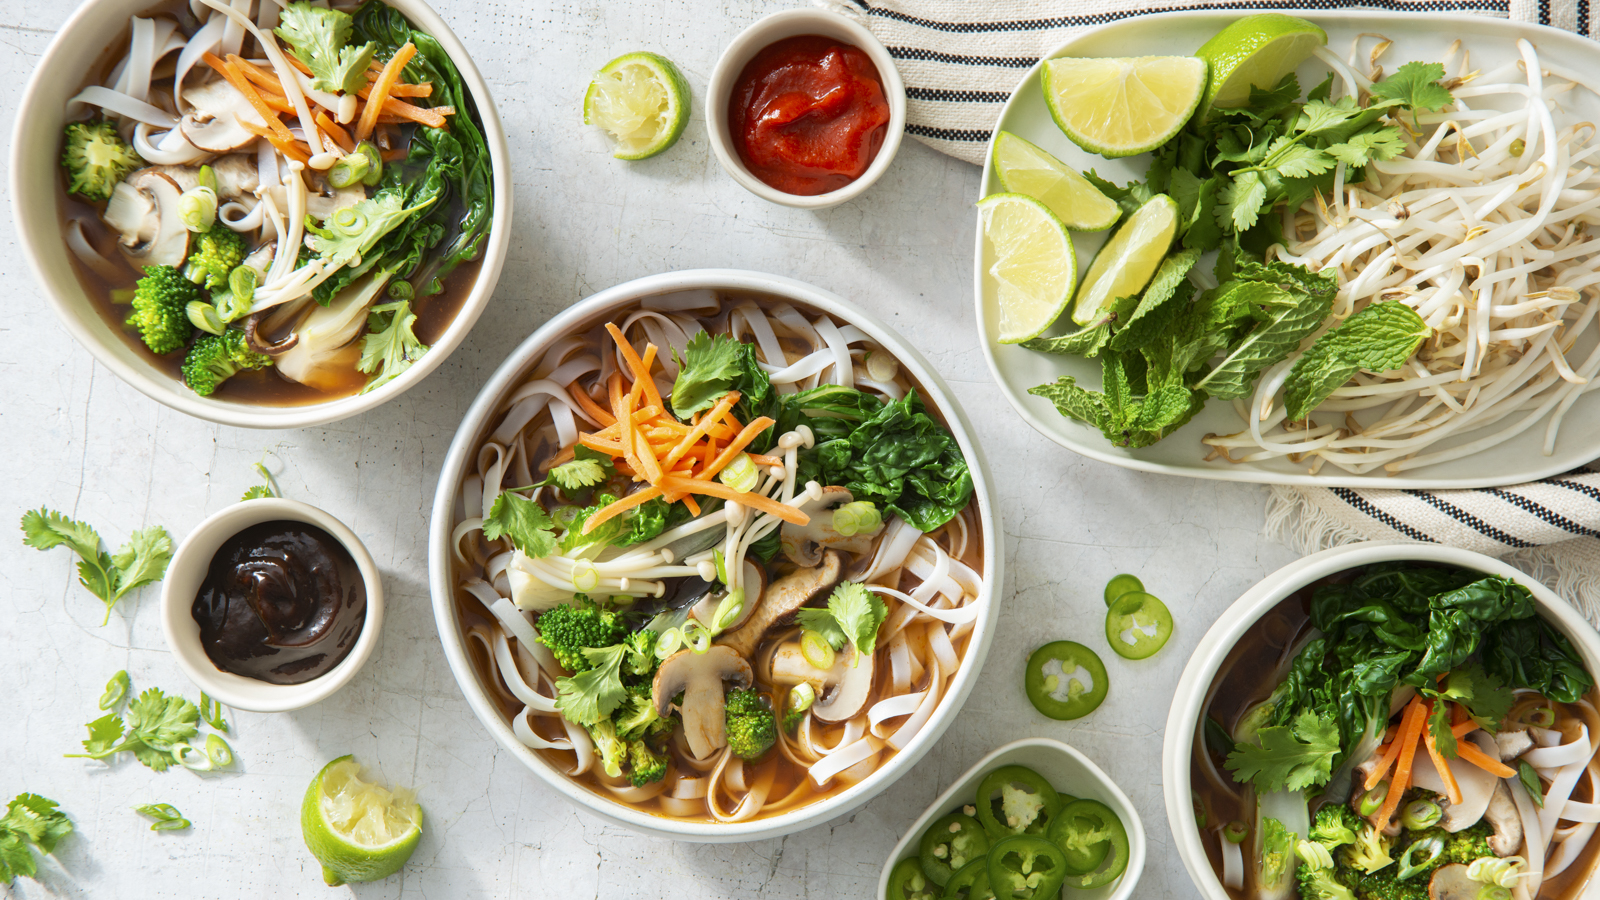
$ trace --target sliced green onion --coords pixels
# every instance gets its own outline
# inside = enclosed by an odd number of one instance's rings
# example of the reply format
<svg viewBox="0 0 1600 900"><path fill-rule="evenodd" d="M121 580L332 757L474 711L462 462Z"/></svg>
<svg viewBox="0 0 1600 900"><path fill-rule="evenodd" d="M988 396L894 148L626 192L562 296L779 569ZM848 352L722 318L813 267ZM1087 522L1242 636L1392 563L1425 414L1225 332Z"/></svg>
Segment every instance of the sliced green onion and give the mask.
<svg viewBox="0 0 1600 900"><path fill-rule="evenodd" d="M202 717L209 726L219 731L226 732L230 729L223 714L223 706L217 700L202 692L199 710ZM265 473L265 468L258 462L258 467ZM269 482L271 480L268 473Z"/></svg>
<svg viewBox="0 0 1600 900"><path fill-rule="evenodd" d="M572 575L572 583L578 591L586 593L595 589L598 585L600 578L597 568L589 560L581 559L574 563Z"/></svg>
<svg viewBox="0 0 1600 900"><path fill-rule="evenodd" d="M655 655L658 659L665 660L679 650L684 643L682 631L678 628L669 628L662 632L657 639L654 651Z"/></svg>
<svg viewBox="0 0 1600 900"><path fill-rule="evenodd" d="M363 182L366 186L376 186L381 179L384 168L384 163L379 149L370 141L362 141L357 146L355 152L366 156L368 161L367 167Z"/></svg>
<svg viewBox="0 0 1600 900"><path fill-rule="evenodd" d="M1526 148L1526 144L1525 140L1519 138L1512 141L1509 147L1509 152L1512 157L1518 157L1522 156Z"/></svg>
<svg viewBox="0 0 1600 900"><path fill-rule="evenodd" d="M150 817L156 820L150 828L154 831L179 830L189 828L192 823L188 820L171 804L161 803L143 805L133 808L137 813Z"/></svg>
<svg viewBox="0 0 1600 900"><path fill-rule="evenodd" d="M800 646L802 656L809 665L820 670L828 670L833 667L835 659L835 652L826 638L818 632L810 630L804 630L801 635Z"/></svg>
<svg viewBox="0 0 1600 900"><path fill-rule="evenodd" d="M791 688L788 697L788 707L789 711L803 712L809 709L816 700L816 692L813 686L808 682L802 682Z"/></svg>
<svg viewBox="0 0 1600 900"><path fill-rule="evenodd" d="M229 745L223 738L216 734L211 734L207 736L205 751L214 766L218 768L226 768L234 763L234 755Z"/></svg>
<svg viewBox="0 0 1600 900"><path fill-rule="evenodd" d="M719 602L712 617L711 632L720 633L737 621L742 613L744 604L744 590L736 589L727 593Z"/></svg>
<svg viewBox="0 0 1600 900"><path fill-rule="evenodd" d="M689 620L682 628L682 638L688 648L699 654L705 654L710 648L713 635L710 631L694 620Z"/></svg>
<svg viewBox="0 0 1600 900"><path fill-rule="evenodd" d="M196 771L211 771L214 767L212 759L203 749L195 747L187 742L178 742L172 746L170 752L175 762L186 768Z"/></svg>
<svg viewBox="0 0 1600 900"><path fill-rule="evenodd" d="M878 351L869 351L863 359L869 378L880 383L892 381L898 370L898 362L886 352Z"/></svg>
<svg viewBox="0 0 1600 900"><path fill-rule="evenodd" d="M713 549L713 559L717 578L721 583L726 585L728 581L724 555L720 549Z"/></svg>
<svg viewBox="0 0 1600 900"><path fill-rule="evenodd" d="M395 280L390 283L387 288L387 293L390 298L397 300L410 300L414 298L414 290L411 284L404 280Z"/></svg>
<svg viewBox="0 0 1600 900"><path fill-rule="evenodd" d="M759 483L760 472L748 453L740 452L717 476L718 480L739 493L746 493L755 489Z"/></svg>
<svg viewBox="0 0 1600 900"><path fill-rule="evenodd" d="M1526 760L1519 760L1519 779L1530 794L1532 800L1538 807L1543 808L1544 802L1544 789L1538 773L1532 765Z"/></svg>
<svg viewBox="0 0 1600 900"><path fill-rule="evenodd" d="M202 165L199 170L197 177L197 182L199 186L214 191L218 190L218 182L213 168L208 165Z"/></svg>
<svg viewBox="0 0 1600 900"><path fill-rule="evenodd" d="M99 702L99 709L105 711L114 709L126 696L131 686L131 680L126 670L121 670L108 681L105 690Z"/></svg>
<svg viewBox="0 0 1600 900"><path fill-rule="evenodd" d="M1402 809L1400 820L1402 826L1409 830L1418 831L1430 828L1441 820L1443 813L1442 808L1435 802L1424 799L1417 799L1405 805Z"/></svg>
<svg viewBox="0 0 1600 900"><path fill-rule="evenodd" d="M1515 886L1516 882L1526 874L1527 860L1520 856L1511 856L1502 859L1491 857L1484 857L1473 861L1469 866L1467 874L1470 879L1492 886L1497 886L1503 889Z"/></svg>
<svg viewBox="0 0 1600 900"><path fill-rule="evenodd" d="M1445 847L1444 840L1436 835L1415 842L1408 846L1400 859L1396 880L1403 881L1426 870L1443 854Z"/></svg>
<svg viewBox="0 0 1600 900"><path fill-rule="evenodd" d="M1513 895L1511 890L1506 887L1498 885L1486 885L1476 894L1476 900L1512 900Z"/></svg>
<svg viewBox="0 0 1600 900"><path fill-rule="evenodd" d="M1249 828L1243 821L1235 820L1228 823L1222 830L1222 835L1229 843L1238 844L1242 842L1249 834Z"/></svg>
<svg viewBox="0 0 1600 900"><path fill-rule="evenodd" d="M1302 840L1296 846L1297 853L1305 864L1313 870L1324 869L1330 869L1334 866L1331 853L1327 847L1318 842Z"/></svg>
<svg viewBox="0 0 1600 900"><path fill-rule="evenodd" d="M197 233L208 233L215 224L218 206L217 192L210 188L201 186L184 191L180 196L178 206L179 218L189 231Z"/></svg>
<svg viewBox="0 0 1600 900"><path fill-rule="evenodd" d="M342 157L338 162L328 169L325 176L329 184L336 189L344 189L363 183L371 166L370 157L358 150Z"/></svg>
<svg viewBox="0 0 1600 900"><path fill-rule="evenodd" d="M226 324L217 310L213 305L204 301L196 300L188 303L186 307L186 314L188 318L195 327L210 334L221 335L226 328Z"/></svg>
<svg viewBox="0 0 1600 900"><path fill-rule="evenodd" d="M1528 723L1537 727L1548 728L1554 725L1555 719L1555 714L1553 709L1548 707L1540 707L1533 710Z"/></svg>
<svg viewBox="0 0 1600 900"><path fill-rule="evenodd" d="M345 207L335 212L332 218L333 224L348 235L354 235L365 229L368 223L367 218L364 214L352 207Z"/></svg>
<svg viewBox="0 0 1600 900"><path fill-rule="evenodd" d="M1359 806L1359 813L1363 816L1370 816L1377 812L1386 798L1389 788L1389 782L1385 779L1362 796Z"/></svg>
<svg viewBox="0 0 1600 900"><path fill-rule="evenodd" d="M854 501L838 507L833 514L833 529L843 536L849 537L858 534L872 534L882 527L882 516L871 501Z"/></svg>
<svg viewBox="0 0 1600 900"><path fill-rule="evenodd" d="M259 278L258 273L252 267L242 265L235 268L229 273L228 282L228 288L236 300L247 306L252 302Z"/></svg>

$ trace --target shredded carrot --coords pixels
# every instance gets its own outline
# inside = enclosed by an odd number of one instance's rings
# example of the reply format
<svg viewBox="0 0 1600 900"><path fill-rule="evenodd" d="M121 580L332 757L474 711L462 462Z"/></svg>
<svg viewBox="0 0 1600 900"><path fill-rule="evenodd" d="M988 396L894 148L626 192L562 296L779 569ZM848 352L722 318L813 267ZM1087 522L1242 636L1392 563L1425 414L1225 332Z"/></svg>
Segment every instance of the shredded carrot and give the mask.
<svg viewBox="0 0 1600 900"><path fill-rule="evenodd" d="M394 149L380 152L380 155L384 162L393 162L406 159L408 155L408 151L400 149Z"/></svg>
<svg viewBox="0 0 1600 900"><path fill-rule="evenodd" d="M308 164L310 159L309 147L297 141L282 138L267 128L255 125L242 119L238 119L239 124L246 130L257 136L268 140L278 152L303 164Z"/></svg>
<svg viewBox="0 0 1600 900"><path fill-rule="evenodd" d="M1452 726L1452 734L1459 739L1472 732L1478 730L1479 727L1477 723L1469 717L1463 721Z"/></svg>
<svg viewBox="0 0 1600 900"><path fill-rule="evenodd" d="M1452 804L1461 804L1463 800L1460 788L1448 764L1441 751L1437 748L1435 736L1431 727L1424 727L1424 743L1436 769L1446 789L1447 796ZM1427 704L1430 708L1431 715L1431 704Z"/></svg>
<svg viewBox="0 0 1600 900"><path fill-rule="evenodd" d="M688 508L693 516L698 517L701 513L701 509L699 505L692 495L685 495L681 500Z"/></svg>
<svg viewBox="0 0 1600 900"><path fill-rule="evenodd" d="M600 406L583 390L579 388L569 392L575 401L591 419L603 426L613 426L617 420Z"/></svg>
<svg viewBox="0 0 1600 900"><path fill-rule="evenodd" d="M1399 754L1401 743L1397 738L1393 740L1382 750L1377 767L1369 774L1363 784L1363 788L1368 791L1373 790L1389 772Z"/></svg>
<svg viewBox="0 0 1600 900"><path fill-rule="evenodd" d="M671 467L680 459L698 442L706 436L718 418L740 400L740 394L736 391L728 391L712 408L707 415L701 417L698 422L663 461L664 466Z"/></svg>
<svg viewBox="0 0 1600 900"><path fill-rule="evenodd" d="M1382 740L1385 745L1391 743L1399 730L1399 726L1397 722L1388 726Z"/></svg>
<svg viewBox="0 0 1600 900"><path fill-rule="evenodd" d="M725 467L756 437L763 431L775 424L774 420L768 417L758 417L746 426L740 433L719 455L714 461L710 463L697 475L697 479L708 480L712 478Z"/></svg>
<svg viewBox="0 0 1600 900"><path fill-rule="evenodd" d="M390 97L383 102L378 121L391 123L414 122L428 127L443 128L447 125L446 116L454 115L456 111L454 106L421 107ZM359 95L364 96L370 93L370 89L363 89Z"/></svg>
<svg viewBox="0 0 1600 900"><path fill-rule="evenodd" d="M372 84L371 89L356 128L355 137L358 142L366 140L371 136L377 117L382 110L390 89L399 79L401 71L416 52L415 46L409 41L399 48L386 64L378 77Z"/></svg>
<svg viewBox="0 0 1600 900"><path fill-rule="evenodd" d="M289 131L251 83L243 75L236 65L225 61L208 52L202 55L202 59L234 87L251 105L264 121L271 132L285 141L292 140ZM248 129L249 123L239 120Z"/></svg>
<svg viewBox="0 0 1600 900"><path fill-rule="evenodd" d="M806 525L809 521L809 516L797 508L753 492L740 492L718 481L697 478L689 479L668 475L662 479L661 487L666 490L707 495L739 503L747 507L797 525Z"/></svg>
<svg viewBox="0 0 1600 900"><path fill-rule="evenodd" d="M638 355L617 326L609 321L605 326L632 372L634 382L643 385L645 395L653 405L662 406L662 400L650 374L650 364ZM653 360L655 349L653 345L648 345L646 355Z"/></svg>
<svg viewBox="0 0 1600 900"><path fill-rule="evenodd" d="M1412 768L1421 735L1426 726L1426 709L1419 698L1414 698L1406 710L1396 742L1400 747L1396 762L1395 773L1384 801L1375 820L1382 828L1391 820L1406 790L1411 782Z"/></svg>
<svg viewBox="0 0 1600 900"><path fill-rule="evenodd" d="M227 62L232 64L248 79L258 85L276 94L287 95L280 80L274 71L266 70L235 54L230 54L225 57Z"/></svg>
<svg viewBox="0 0 1600 900"><path fill-rule="evenodd" d="M323 111L319 109L315 115L316 123L323 133L329 136L346 154L353 153L355 149L355 144L348 133L338 125Z"/></svg>
<svg viewBox="0 0 1600 900"><path fill-rule="evenodd" d="M1518 773L1514 770L1484 753L1473 742L1462 740L1457 747L1458 757L1500 778L1515 778Z"/></svg>
<svg viewBox="0 0 1600 900"><path fill-rule="evenodd" d="M751 459L756 465L769 467L776 466L784 466L784 461L777 457L761 454L749 454Z"/></svg>
<svg viewBox="0 0 1600 900"><path fill-rule="evenodd" d="M662 494L662 488L655 486L648 486L614 502L590 515L586 520L583 529L583 533L587 534L600 524L615 516Z"/></svg>

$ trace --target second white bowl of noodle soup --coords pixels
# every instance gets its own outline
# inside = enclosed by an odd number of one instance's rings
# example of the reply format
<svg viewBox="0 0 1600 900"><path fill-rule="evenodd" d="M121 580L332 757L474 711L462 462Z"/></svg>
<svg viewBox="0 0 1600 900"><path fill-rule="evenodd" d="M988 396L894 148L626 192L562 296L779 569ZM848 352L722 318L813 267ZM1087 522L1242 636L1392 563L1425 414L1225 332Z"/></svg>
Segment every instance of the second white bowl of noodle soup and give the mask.
<svg viewBox="0 0 1600 900"><path fill-rule="evenodd" d="M569 307L519 346L492 377L464 417L443 467L430 528L430 584L436 621L450 666L476 715L501 746L567 799L606 819L651 835L703 842L736 842L776 837L814 826L859 808L912 768L942 735L965 700L983 664L997 620L1003 561L992 480L965 416L944 383L915 349L876 319L836 295L785 277L735 270L695 270L647 277L603 291ZM533 750L517 737L515 701L503 687L486 682L484 642L468 636L466 628L494 621L481 598L458 586L465 569L452 553L452 534L467 515L465 503L483 501L476 483L481 445L497 428L514 393L535 374L544 355L563 342L612 320L620 325L649 297L658 306L690 305L714 294L725 309L745 298L788 304L812 321L826 314L850 337L849 326L860 332L869 348L888 353L917 387L931 416L947 425L969 467L974 489L963 519L970 524L968 558L980 580L975 596L965 602L976 610L954 676L943 679L945 685L930 715L897 752L875 754L876 768L852 784L841 775L809 802L737 822L717 822L707 815L692 819L666 816L652 799L641 805L620 801L586 774L581 781L565 773L575 754ZM638 323L629 325L629 340L639 346L650 335ZM885 718L882 733L891 738L907 718ZM785 759L777 764L809 783L804 770ZM876 658L884 658L886 640L880 640ZM661 326L654 323L656 341L664 339ZM872 695L881 700L881 686Z"/></svg>

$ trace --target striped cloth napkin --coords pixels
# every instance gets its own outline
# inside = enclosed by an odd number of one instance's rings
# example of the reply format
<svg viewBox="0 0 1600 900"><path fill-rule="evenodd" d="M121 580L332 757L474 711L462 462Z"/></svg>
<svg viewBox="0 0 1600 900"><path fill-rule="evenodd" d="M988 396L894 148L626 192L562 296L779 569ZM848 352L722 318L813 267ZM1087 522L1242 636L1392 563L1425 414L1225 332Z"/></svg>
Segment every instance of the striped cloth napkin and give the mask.
<svg viewBox="0 0 1600 900"><path fill-rule="evenodd" d="M980 166L1001 108L1027 69L1067 39L1093 27L1141 14L1185 9L1314 10L1354 7L1391 11L1460 12L1552 25L1597 38L1590 0L1373 0L1349 4L1336 0L1214 0L1191 4L1145 0L819 0L823 5L856 18L874 33L897 61L908 92L908 134L943 153ZM1437 542L1502 558L1548 584L1600 626L1600 471L1583 468L1543 481L1497 489L1434 491L1311 489L1275 486L1268 506L1266 535L1304 553L1359 540L1411 539Z"/></svg>
<svg viewBox="0 0 1600 900"><path fill-rule="evenodd" d="M1590 12L1592 0L1374 0L1354 4L1331 0L1212 0L1202 3L1142 0L820 0L822 5L857 18L880 39L897 62L907 88L908 134L941 152L974 164L983 164L987 144L1002 107L1024 72L1050 51L1078 33L1103 24L1146 13L1196 9L1235 9L1245 12L1267 9L1310 11L1354 7L1400 12L1455 11L1553 25L1596 38Z"/></svg>

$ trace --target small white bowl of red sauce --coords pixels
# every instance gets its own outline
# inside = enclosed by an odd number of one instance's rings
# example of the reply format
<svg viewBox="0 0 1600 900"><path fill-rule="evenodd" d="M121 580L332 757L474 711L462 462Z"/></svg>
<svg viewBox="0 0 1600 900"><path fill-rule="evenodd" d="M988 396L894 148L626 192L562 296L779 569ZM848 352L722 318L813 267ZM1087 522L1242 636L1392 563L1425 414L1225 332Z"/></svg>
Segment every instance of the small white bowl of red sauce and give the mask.
<svg viewBox="0 0 1600 900"><path fill-rule="evenodd" d="M721 165L740 185L773 204L822 210L854 199L869 188L889 166L900 145L906 122L906 96L903 82L889 52L866 28L844 15L819 8L787 10L764 17L739 34L723 52L712 73L706 103L711 145Z"/></svg>
<svg viewBox="0 0 1600 900"><path fill-rule="evenodd" d="M169 648L186 675L204 692L228 707L257 712L282 712L310 706L332 695L356 675L373 651L383 623L383 596L380 572L357 535L329 513L301 502L278 498L260 498L234 504L205 519L184 540L173 557L163 583L161 601L162 626Z"/></svg>

